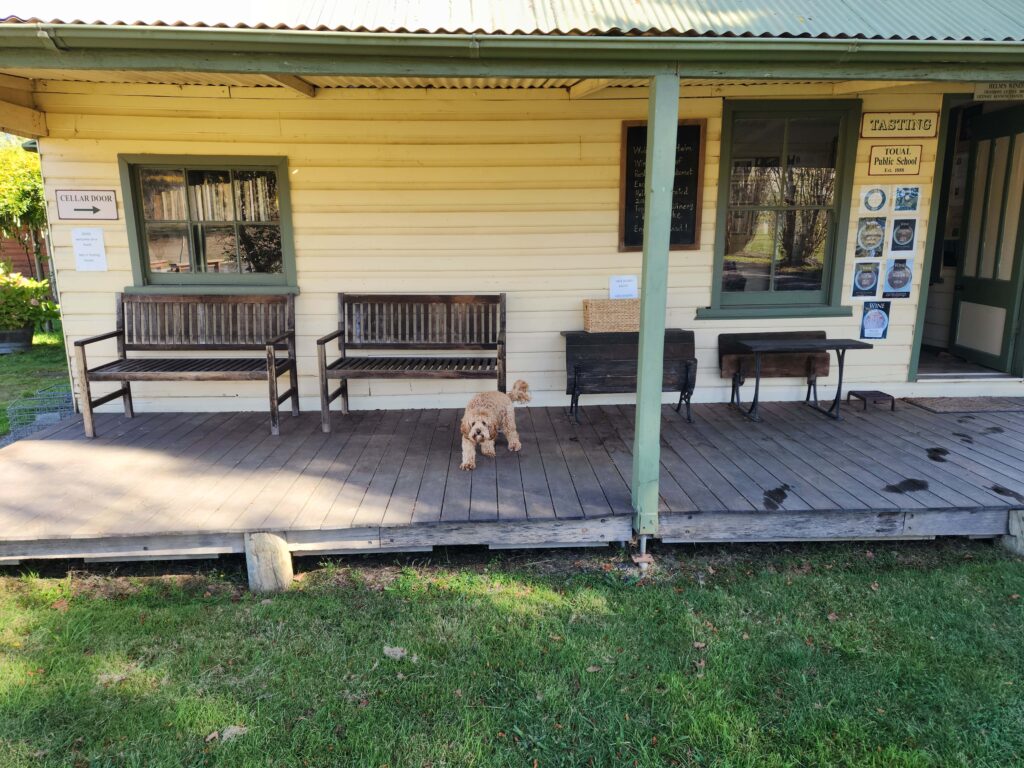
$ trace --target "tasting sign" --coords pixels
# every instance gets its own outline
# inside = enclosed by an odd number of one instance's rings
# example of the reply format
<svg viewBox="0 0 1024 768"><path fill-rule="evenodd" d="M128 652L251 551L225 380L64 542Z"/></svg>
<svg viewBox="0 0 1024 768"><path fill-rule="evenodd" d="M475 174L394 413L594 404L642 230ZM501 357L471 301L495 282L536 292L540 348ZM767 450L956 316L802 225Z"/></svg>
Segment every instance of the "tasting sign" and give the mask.
<svg viewBox="0 0 1024 768"><path fill-rule="evenodd" d="M675 170L672 199L670 250L686 250L699 248L703 173L704 142L706 122L702 120L685 120L680 122L677 131ZM623 123L620 201L620 228L619 251L642 250L645 206L645 178L647 129L645 122L627 121Z"/></svg>
<svg viewBox="0 0 1024 768"><path fill-rule="evenodd" d="M868 175L873 176L915 176L920 174L923 145L873 145L870 150Z"/></svg>
<svg viewBox="0 0 1024 768"><path fill-rule="evenodd" d="M895 139L916 138L933 138L937 136L939 119L938 112L868 112L862 116L861 133L861 138Z"/></svg>
<svg viewBox="0 0 1024 768"><path fill-rule="evenodd" d="M115 190L56 190L56 197L58 220L117 220L118 216L116 196Z"/></svg>

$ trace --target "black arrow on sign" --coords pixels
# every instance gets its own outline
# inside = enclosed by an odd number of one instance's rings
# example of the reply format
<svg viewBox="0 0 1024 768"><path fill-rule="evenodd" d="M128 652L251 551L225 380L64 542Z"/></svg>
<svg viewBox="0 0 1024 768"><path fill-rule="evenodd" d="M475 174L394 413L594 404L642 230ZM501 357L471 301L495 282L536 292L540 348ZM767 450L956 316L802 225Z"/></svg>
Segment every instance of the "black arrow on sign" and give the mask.
<svg viewBox="0 0 1024 768"><path fill-rule="evenodd" d="M94 206L90 208L75 208L74 210L77 212L90 212L94 214L98 213L100 210L98 207Z"/></svg>

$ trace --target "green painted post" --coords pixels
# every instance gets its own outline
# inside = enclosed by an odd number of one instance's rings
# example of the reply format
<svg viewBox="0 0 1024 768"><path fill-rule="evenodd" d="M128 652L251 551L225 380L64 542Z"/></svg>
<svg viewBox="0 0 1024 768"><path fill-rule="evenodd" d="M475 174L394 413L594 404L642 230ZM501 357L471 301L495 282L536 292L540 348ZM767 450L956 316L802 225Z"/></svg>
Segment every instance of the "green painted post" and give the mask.
<svg viewBox="0 0 1024 768"><path fill-rule="evenodd" d="M632 491L635 531L642 535L656 535L658 526L661 406L672 195L675 172L675 153L679 115L679 77L675 74L662 74L650 78L645 183L645 206L636 419L633 454Z"/></svg>

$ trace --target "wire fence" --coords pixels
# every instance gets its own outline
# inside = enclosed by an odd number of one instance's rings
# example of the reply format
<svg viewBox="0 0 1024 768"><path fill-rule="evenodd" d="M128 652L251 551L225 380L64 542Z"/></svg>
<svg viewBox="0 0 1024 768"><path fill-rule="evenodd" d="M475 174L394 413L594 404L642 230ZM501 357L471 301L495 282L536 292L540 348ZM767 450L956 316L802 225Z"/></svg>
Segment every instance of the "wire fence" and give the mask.
<svg viewBox="0 0 1024 768"><path fill-rule="evenodd" d="M74 409L72 394L69 383L62 382L41 389L33 395L21 398L12 402L7 409L10 431L7 435L0 437L0 446L17 441L73 415Z"/></svg>

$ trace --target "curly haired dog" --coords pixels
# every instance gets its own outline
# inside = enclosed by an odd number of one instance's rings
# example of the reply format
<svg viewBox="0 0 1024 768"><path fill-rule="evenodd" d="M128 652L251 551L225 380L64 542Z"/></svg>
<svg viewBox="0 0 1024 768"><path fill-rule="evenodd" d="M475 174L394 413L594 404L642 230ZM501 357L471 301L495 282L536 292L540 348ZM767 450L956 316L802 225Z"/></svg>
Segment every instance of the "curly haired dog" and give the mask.
<svg viewBox="0 0 1024 768"><path fill-rule="evenodd" d="M515 452L522 448L516 426L514 411L514 403L525 403L531 400L528 384L522 380L517 380L508 394L495 391L475 394L468 403L461 421L462 445L462 462L459 467L463 470L473 470L476 465L476 445L480 445L482 454L489 457L495 457L495 441L500 430L505 434L508 444L509 450Z"/></svg>

